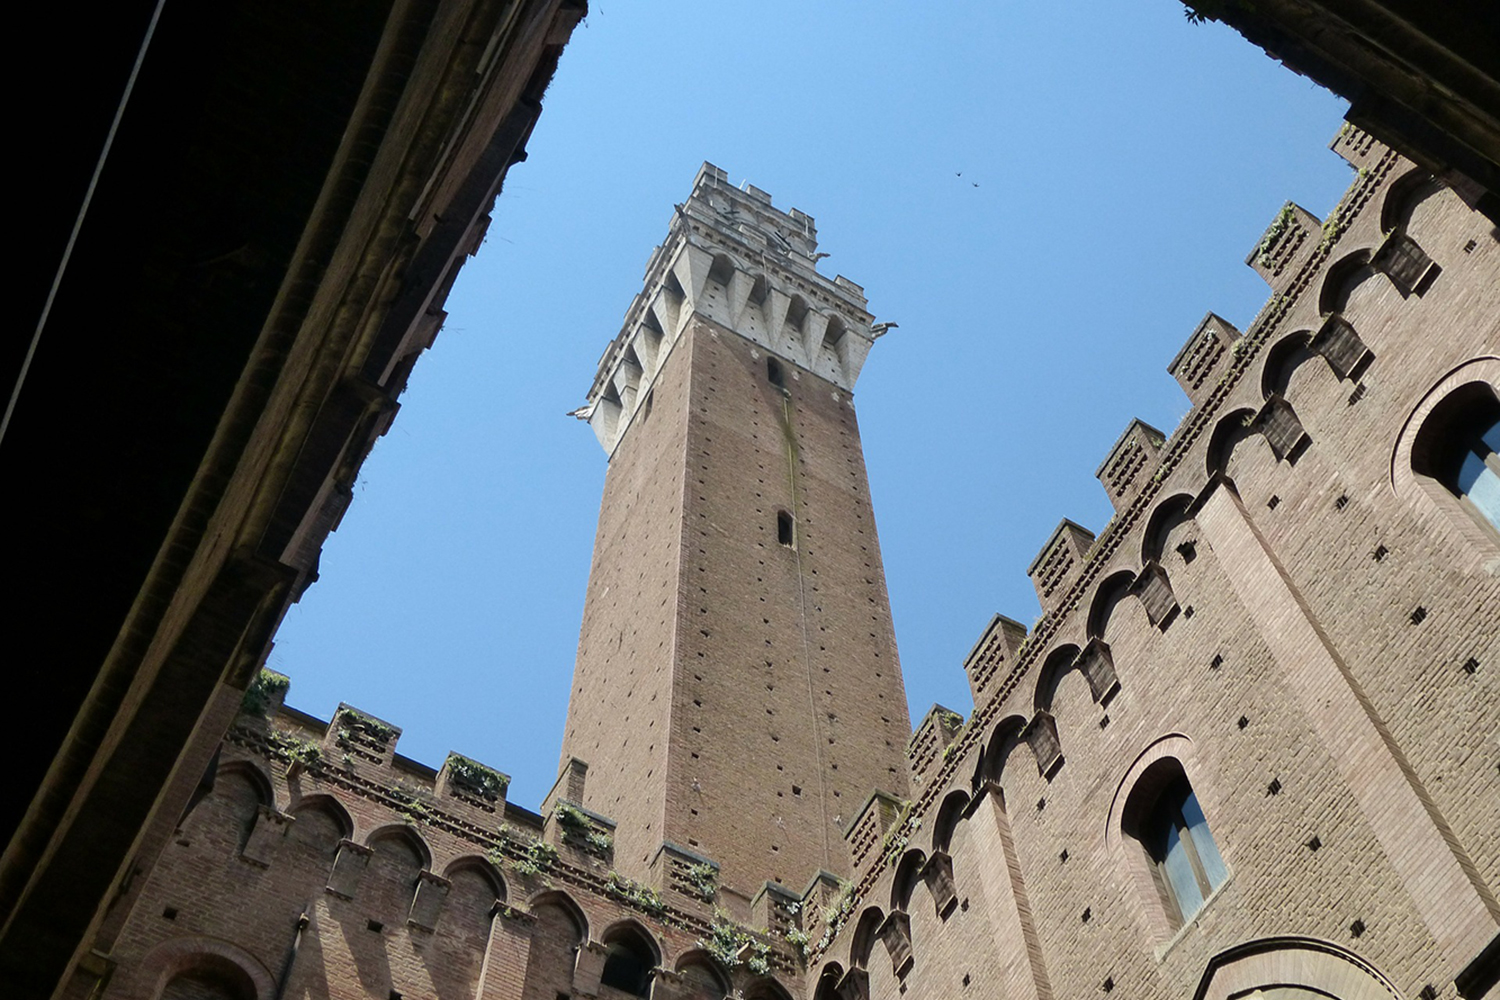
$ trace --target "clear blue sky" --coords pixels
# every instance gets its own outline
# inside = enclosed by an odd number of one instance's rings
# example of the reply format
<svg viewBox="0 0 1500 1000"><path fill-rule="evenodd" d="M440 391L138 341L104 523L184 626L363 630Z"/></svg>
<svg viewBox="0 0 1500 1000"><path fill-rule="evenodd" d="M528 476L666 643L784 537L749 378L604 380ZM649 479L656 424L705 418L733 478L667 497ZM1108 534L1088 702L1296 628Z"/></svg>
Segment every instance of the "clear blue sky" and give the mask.
<svg viewBox="0 0 1500 1000"><path fill-rule="evenodd" d="M826 271L864 284L877 319L900 323L873 351L855 393L913 720L936 701L967 714L971 705L960 662L996 610L1029 624L1039 612L1025 569L1061 516L1101 530L1111 511L1093 472L1132 416L1172 432L1188 402L1164 368L1208 309L1245 328L1269 293L1243 260L1287 198L1324 217L1353 178L1328 147L1346 106L1219 25L1190 26L1176 0L1012 0L998 3L760 2L749 4L596 1L566 51L524 164L513 167L483 250L462 272L438 343L418 365L394 427L365 463L352 508L325 547L320 579L285 621L270 665L292 676L290 703L325 718L344 700L404 727L400 750L436 767L451 748L513 774L512 800L535 808L554 778L606 457L585 425L563 415L578 404L700 162L708 160L816 217Z"/></svg>

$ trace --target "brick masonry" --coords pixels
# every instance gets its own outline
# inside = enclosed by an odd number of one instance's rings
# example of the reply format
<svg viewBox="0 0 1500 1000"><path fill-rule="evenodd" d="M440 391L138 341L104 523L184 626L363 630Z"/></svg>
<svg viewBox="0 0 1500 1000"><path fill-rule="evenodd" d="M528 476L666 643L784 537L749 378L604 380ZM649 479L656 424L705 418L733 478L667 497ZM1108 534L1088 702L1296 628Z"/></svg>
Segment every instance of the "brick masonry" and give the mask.
<svg viewBox="0 0 1500 1000"><path fill-rule="evenodd" d="M650 965L651 998L1093 997L1387 1000L1493 996L1500 903L1500 536L1423 469L1424 429L1450 393L1500 385L1500 246L1484 219L1392 151L1344 132L1334 144L1360 174L1326 224L1293 205L1250 255L1275 294L1244 333L1210 315L1173 365L1195 407L1170 435L1133 423L1101 467L1117 516L1096 535L1065 522L1031 567L1047 611L1030 632L997 615L965 662L978 706L967 721L935 708L913 737L905 708L849 389L875 333L856 285L815 275L811 218L775 212L764 192L731 190L706 166L597 377L587 416L611 456L560 779L538 814L504 801L504 775L452 756L438 772L397 754L398 728L345 707L328 724L281 707L279 688L243 713L222 750L216 782L184 819L160 865L129 885L126 924L111 955L103 998L621 998L619 955ZM1171 774L1189 782L1228 873L1186 920L1138 834ZM1391 275L1387 246L1406 238L1436 267ZM1334 312L1358 338L1329 347ZM788 545L778 537L778 512L794 519Z"/></svg>

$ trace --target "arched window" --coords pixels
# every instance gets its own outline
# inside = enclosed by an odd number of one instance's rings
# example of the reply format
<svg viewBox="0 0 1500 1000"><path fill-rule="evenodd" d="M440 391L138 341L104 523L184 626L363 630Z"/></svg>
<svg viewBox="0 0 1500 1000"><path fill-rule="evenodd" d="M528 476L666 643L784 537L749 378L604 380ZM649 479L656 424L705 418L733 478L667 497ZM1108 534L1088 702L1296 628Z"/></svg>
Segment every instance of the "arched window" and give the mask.
<svg viewBox="0 0 1500 1000"><path fill-rule="evenodd" d="M1136 819L1135 834L1145 848L1169 914L1179 926L1192 918L1228 874L1195 793L1179 768L1173 768L1174 773L1162 775L1163 780L1153 800L1144 803Z"/></svg>
<svg viewBox="0 0 1500 1000"><path fill-rule="evenodd" d="M1136 778L1121 819L1125 834L1138 843L1161 903L1157 919L1166 918L1160 929L1167 933L1188 923L1229 875L1206 818L1180 761L1174 757L1160 757Z"/></svg>
<svg viewBox="0 0 1500 1000"><path fill-rule="evenodd" d="M240 967L225 957L212 954L205 954L191 957L185 967L173 975L159 994L159 1000L255 1000L257 992L253 979Z"/></svg>
<svg viewBox="0 0 1500 1000"><path fill-rule="evenodd" d="M606 935L605 943L607 948L606 958L600 980L602 985L639 997L649 996L652 969L655 964L654 950L639 932L629 927L623 927Z"/></svg>
<svg viewBox="0 0 1500 1000"><path fill-rule="evenodd" d="M1492 530L1500 532L1500 453L1500 401L1493 387L1484 382L1471 382L1452 393L1434 408L1419 432L1412 453L1413 470L1437 481L1456 497L1469 513Z"/></svg>

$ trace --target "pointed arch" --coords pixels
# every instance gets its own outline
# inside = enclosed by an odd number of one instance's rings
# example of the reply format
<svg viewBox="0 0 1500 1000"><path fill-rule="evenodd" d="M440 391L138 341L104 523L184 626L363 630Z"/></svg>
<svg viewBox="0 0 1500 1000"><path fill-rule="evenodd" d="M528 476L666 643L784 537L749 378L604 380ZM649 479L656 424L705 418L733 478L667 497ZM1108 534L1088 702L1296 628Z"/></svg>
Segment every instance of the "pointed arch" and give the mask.
<svg viewBox="0 0 1500 1000"><path fill-rule="evenodd" d="M774 978L770 976L762 976L754 980L744 989L743 993L745 1000L792 1000L791 994Z"/></svg>
<svg viewBox="0 0 1500 1000"><path fill-rule="evenodd" d="M1251 427L1256 412L1246 406L1234 410L1219 419L1210 438L1206 454L1206 473L1211 478L1217 475L1226 477L1230 459L1235 448L1238 444L1255 433Z"/></svg>
<svg viewBox="0 0 1500 1000"><path fill-rule="evenodd" d="M487 882L499 901L504 902L508 895L504 877L492 862L480 855L464 855L450 862L442 873L444 877L451 880L455 875L464 872L474 872Z"/></svg>
<svg viewBox="0 0 1500 1000"><path fill-rule="evenodd" d="M349 811L335 796L324 793L302 796L288 811L294 818L312 810L323 813L335 822L343 839L353 839L356 831L354 821Z"/></svg>
<svg viewBox="0 0 1500 1000"><path fill-rule="evenodd" d="M662 951L654 936L646 927L633 917L626 917L611 923L598 938L601 942L608 944L614 941L632 938L644 947L649 954L653 965L660 965L662 961Z"/></svg>
<svg viewBox="0 0 1500 1000"><path fill-rule="evenodd" d="M850 962L852 970L864 970L868 968L868 961L881 926L884 922L886 916L878 906L870 906L861 913L852 936L850 948Z"/></svg>
<svg viewBox="0 0 1500 1000"><path fill-rule="evenodd" d="M1076 644L1068 643L1059 646L1048 653L1038 674L1036 687L1033 700L1033 709L1051 711L1057 687L1063 675L1072 668L1081 650Z"/></svg>
<svg viewBox="0 0 1500 1000"><path fill-rule="evenodd" d="M578 942L587 939L589 932L589 922L583 910L569 894L561 890L548 889L534 894L528 901L528 909L534 913L540 908L549 907L558 911L567 917L572 923Z"/></svg>
<svg viewBox="0 0 1500 1000"><path fill-rule="evenodd" d="M653 971L663 963L661 950L653 935L641 924L633 918L625 918L610 925L599 938L607 951L600 979L601 984L640 997L648 997Z"/></svg>
<svg viewBox="0 0 1500 1000"><path fill-rule="evenodd" d="M933 852L950 852L953 836L971 801L970 796L962 790L953 790L945 796L936 813L931 838L931 847Z"/></svg>
<svg viewBox="0 0 1500 1000"><path fill-rule="evenodd" d="M731 990L731 983L719 962L707 951L701 948L693 948L683 953L678 959L674 967L675 973L715 994L716 998L725 996Z"/></svg>
<svg viewBox="0 0 1500 1000"><path fill-rule="evenodd" d="M257 792L261 805L275 807L275 793L270 779L261 767L250 761L244 760L233 760L220 763L215 779L226 776L241 776Z"/></svg>
<svg viewBox="0 0 1500 1000"><path fill-rule="evenodd" d="M377 850L380 842L398 842L414 851L422 869L430 869L432 862L432 852L424 839L413 826L405 824L389 824L372 831L366 842L366 846Z"/></svg>
<svg viewBox="0 0 1500 1000"><path fill-rule="evenodd" d="M1022 735L1027 721L1018 715L1013 715L1004 719L995 726L990 738L986 755L986 778L993 783L1003 786L1004 774L1009 758L1018 746L1024 743Z"/></svg>
<svg viewBox="0 0 1500 1000"><path fill-rule="evenodd" d="M1311 348L1312 333L1304 330L1295 332L1279 339L1264 353L1260 382L1262 398L1268 399L1274 395L1285 396L1294 371L1304 363L1318 356Z"/></svg>
<svg viewBox="0 0 1500 1000"><path fill-rule="evenodd" d="M1194 498L1187 493L1179 493L1158 502L1150 514L1142 537L1141 562L1161 561L1171 531L1192 518L1190 512Z"/></svg>
<svg viewBox="0 0 1500 1000"><path fill-rule="evenodd" d="M786 317L786 324L800 330L810 310L807 301L799 294L795 294L790 297Z"/></svg>
<svg viewBox="0 0 1500 1000"><path fill-rule="evenodd" d="M845 971L842 965L836 961L831 961L824 964L818 975L817 982L814 992L814 1000L839 1000L839 986L845 976Z"/></svg>
<svg viewBox="0 0 1500 1000"><path fill-rule="evenodd" d="M1136 574L1130 570L1120 570L1105 578L1095 589L1087 620L1087 634L1089 638L1102 638L1109 619L1120 601L1131 595L1131 588L1136 579Z"/></svg>
<svg viewBox="0 0 1500 1000"><path fill-rule="evenodd" d="M730 284L737 269L736 264L729 255L722 252L714 255L708 273L708 280L726 287Z"/></svg>
<svg viewBox="0 0 1500 1000"><path fill-rule="evenodd" d="M1378 273L1371 267L1372 251L1368 249L1359 249L1348 254L1327 268L1319 291L1318 310L1320 315L1343 311L1350 294L1356 286Z"/></svg>
<svg viewBox="0 0 1500 1000"><path fill-rule="evenodd" d="M1408 227L1415 208L1425 200L1444 188L1425 168L1414 166L1388 185L1381 204L1380 221L1381 232L1386 234Z"/></svg>
<svg viewBox="0 0 1500 1000"><path fill-rule="evenodd" d="M927 855L918 848L906 851L897 865L891 888L890 907L893 912L908 912L911 898L917 884L922 881L922 873L927 861Z"/></svg>

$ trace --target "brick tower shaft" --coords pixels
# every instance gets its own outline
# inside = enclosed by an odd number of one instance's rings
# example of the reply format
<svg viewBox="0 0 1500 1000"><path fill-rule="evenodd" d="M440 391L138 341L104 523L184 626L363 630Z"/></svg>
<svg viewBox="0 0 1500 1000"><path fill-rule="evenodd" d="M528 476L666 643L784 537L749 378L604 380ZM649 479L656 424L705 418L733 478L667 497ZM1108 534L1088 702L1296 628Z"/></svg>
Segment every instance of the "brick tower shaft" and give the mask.
<svg viewBox="0 0 1500 1000"><path fill-rule="evenodd" d="M873 789L906 794L905 744L911 733L851 390L876 334L859 285L817 274L814 220L797 210L782 214L759 189L730 187L722 171L705 164L648 269L647 284L602 360L585 411L609 458L562 755L589 764L582 806L616 819L616 865L627 874L646 879L664 842L717 861L722 885L749 895L768 879L798 890L820 870L848 872L844 832Z"/></svg>

